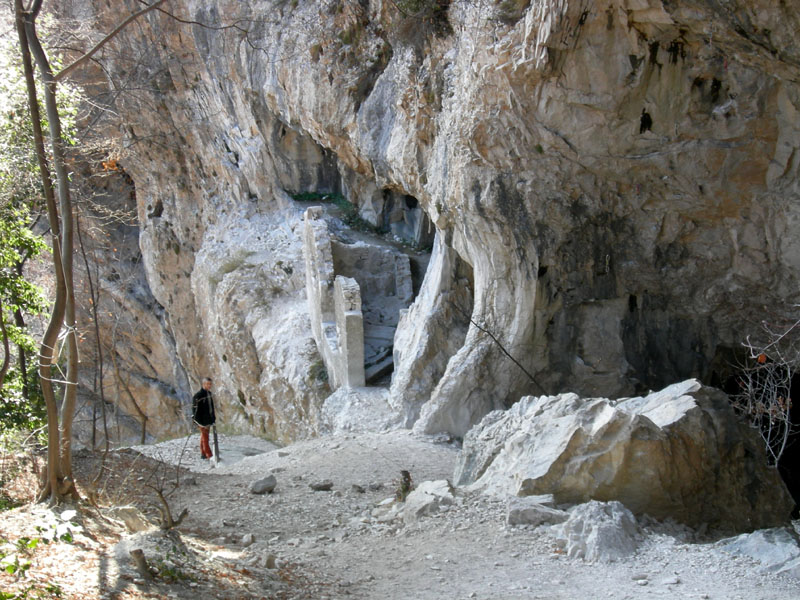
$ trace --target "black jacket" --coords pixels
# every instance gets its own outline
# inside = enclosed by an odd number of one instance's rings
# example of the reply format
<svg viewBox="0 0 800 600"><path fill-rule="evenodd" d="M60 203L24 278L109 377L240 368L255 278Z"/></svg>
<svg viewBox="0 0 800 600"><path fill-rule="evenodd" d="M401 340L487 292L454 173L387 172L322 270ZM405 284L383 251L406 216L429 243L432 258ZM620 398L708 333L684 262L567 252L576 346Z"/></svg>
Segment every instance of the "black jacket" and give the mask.
<svg viewBox="0 0 800 600"><path fill-rule="evenodd" d="M215 414L212 391L202 389L193 396L192 403L192 418L199 426L209 426L215 424Z"/></svg>

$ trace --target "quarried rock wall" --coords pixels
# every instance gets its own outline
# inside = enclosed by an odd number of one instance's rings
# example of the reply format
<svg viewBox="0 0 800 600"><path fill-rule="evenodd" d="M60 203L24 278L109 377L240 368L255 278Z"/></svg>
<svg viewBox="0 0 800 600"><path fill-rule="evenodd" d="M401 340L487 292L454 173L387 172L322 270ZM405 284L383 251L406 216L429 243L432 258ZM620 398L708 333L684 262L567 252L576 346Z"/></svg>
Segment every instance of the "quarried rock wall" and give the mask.
<svg viewBox="0 0 800 600"><path fill-rule="evenodd" d="M391 222L397 198L411 197L436 230L432 262L416 301L400 322L394 345L395 372L389 402L404 423L425 432L447 431L460 437L489 410L509 406L523 394L566 391L617 397L689 377L710 378L712 360L721 348L736 347L766 314L787 314L796 300L800 270L800 151L800 18L791 6L762 0L704 1L617 0L450 3L446 12L416 23L397 13L391 1L252 2L180 0L127 28L101 57L113 79L135 82L137 94L120 94L117 104L129 153L123 160L136 185L144 262L152 291L166 312L179 359L193 382L206 373L220 376L224 417L237 426L259 428L284 439L314 433L326 388L310 368L318 360L302 298L304 281L298 213L287 193L343 191L372 224ZM107 14L105 3L93 3L96 19L107 24L140 6L128 0Z"/></svg>

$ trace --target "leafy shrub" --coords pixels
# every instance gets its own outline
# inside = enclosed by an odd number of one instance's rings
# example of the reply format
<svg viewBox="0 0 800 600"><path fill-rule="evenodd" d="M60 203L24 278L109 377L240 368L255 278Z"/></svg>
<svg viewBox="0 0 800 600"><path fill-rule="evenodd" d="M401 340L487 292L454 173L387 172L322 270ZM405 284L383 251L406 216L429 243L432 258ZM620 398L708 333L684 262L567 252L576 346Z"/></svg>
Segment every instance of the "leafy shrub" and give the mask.
<svg viewBox="0 0 800 600"><path fill-rule="evenodd" d="M323 385L327 384L329 380L329 376L326 368L323 362L320 360L311 365L309 369L309 378L313 381L319 384Z"/></svg>
<svg viewBox="0 0 800 600"><path fill-rule="evenodd" d="M7 373L0 392L0 422L6 431L18 429L33 431L43 428L46 424L46 409L40 386L36 364L28 365L26 381L28 388L28 398L26 399L23 393L24 382L19 368L13 368Z"/></svg>

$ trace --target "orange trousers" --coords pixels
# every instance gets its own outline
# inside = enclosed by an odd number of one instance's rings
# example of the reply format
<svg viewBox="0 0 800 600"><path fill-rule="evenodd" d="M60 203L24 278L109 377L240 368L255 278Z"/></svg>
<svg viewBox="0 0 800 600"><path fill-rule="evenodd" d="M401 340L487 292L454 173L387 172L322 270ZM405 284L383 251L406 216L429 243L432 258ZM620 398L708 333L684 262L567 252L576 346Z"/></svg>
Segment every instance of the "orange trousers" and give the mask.
<svg viewBox="0 0 800 600"><path fill-rule="evenodd" d="M201 453L204 458L211 458L213 455L209 443L209 433L210 427L204 427L200 426L200 445Z"/></svg>

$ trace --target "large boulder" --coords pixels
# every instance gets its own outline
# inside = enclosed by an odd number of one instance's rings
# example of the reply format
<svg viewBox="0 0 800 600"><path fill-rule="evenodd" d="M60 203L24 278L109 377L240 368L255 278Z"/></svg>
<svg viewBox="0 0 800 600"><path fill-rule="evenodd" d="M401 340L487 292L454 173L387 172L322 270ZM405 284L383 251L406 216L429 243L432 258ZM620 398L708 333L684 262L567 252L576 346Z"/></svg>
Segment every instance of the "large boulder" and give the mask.
<svg viewBox="0 0 800 600"><path fill-rule="evenodd" d="M521 496L552 493L557 503L582 503L593 499L602 501L619 500L637 515L646 514L659 519L671 518L695 527L705 523L721 529L750 530L786 523L793 503L776 470L768 466L758 434L738 419L724 394L690 379L646 396L614 401L600 398L584 399L574 394L523 398L506 412L493 411L466 435L454 478L458 485L471 485L491 493Z"/></svg>
<svg viewBox="0 0 800 600"><path fill-rule="evenodd" d="M442 506L448 506L453 504L455 500L453 494L452 488L449 482L445 480L439 480L435 481L426 481L422 483L406 497L403 513L403 518L406 523L418 521L421 517L438 512Z"/></svg>

